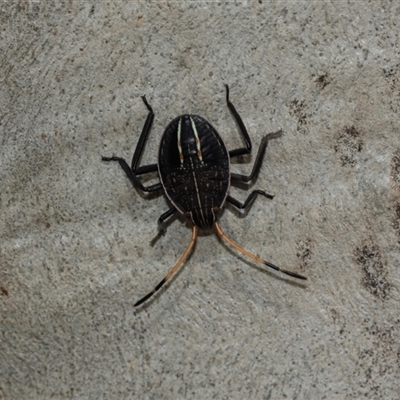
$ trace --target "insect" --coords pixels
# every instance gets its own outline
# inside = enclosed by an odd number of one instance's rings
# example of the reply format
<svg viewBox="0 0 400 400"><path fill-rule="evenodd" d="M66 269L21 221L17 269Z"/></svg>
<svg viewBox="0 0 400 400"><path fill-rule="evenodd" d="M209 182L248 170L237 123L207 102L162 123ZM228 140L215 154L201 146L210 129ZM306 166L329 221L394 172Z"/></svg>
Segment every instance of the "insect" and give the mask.
<svg viewBox="0 0 400 400"><path fill-rule="evenodd" d="M228 151L222 139L214 127L206 120L198 115L186 114L179 116L171 121L163 133L160 143L157 164L138 166L154 119L154 113L145 96L141 97L148 110L148 115L138 142L130 167L122 157L101 157L104 162L114 161L118 162L134 186L144 192L153 192L163 189L172 206L158 218L158 233L151 243L153 243L166 233L165 221L178 211L192 221L192 236L189 244L178 261L152 291L135 303L135 307L143 303L156 293L180 267L191 251L196 241L199 229L209 230L213 228L220 237L237 250L250 258L284 274L303 280L307 278L299 274L281 268L251 253L226 236L218 221L218 214L227 202L241 210L249 209L259 194L272 199L272 196L261 190L253 190L243 203L229 195L230 183L247 183L253 180L259 173L269 139L281 136L281 131L269 134L263 137L250 176L230 172L230 158L251 153L252 147L251 139L239 114L229 98L229 86L226 84L226 103L240 131L246 146ZM138 176L157 171L161 182L145 187Z"/></svg>

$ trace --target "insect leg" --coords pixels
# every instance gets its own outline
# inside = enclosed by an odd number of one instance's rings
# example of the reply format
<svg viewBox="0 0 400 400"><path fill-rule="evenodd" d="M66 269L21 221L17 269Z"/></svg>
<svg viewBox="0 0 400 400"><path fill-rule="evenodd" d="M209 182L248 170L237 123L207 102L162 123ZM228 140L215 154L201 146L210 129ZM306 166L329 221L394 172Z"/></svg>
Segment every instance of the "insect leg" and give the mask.
<svg viewBox="0 0 400 400"><path fill-rule="evenodd" d="M198 228L195 226L193 226L191 240L187 248L178 261L174 266L167 274L159 284L149 293L133 305L136 307L138 306L147 300L161 288L167 281L177 270L185 260L191 251L196 241L198 234Z"/></svg>
<svg viewBox="0 0 400 400"><path fill-rule="evenodd" d="M226 99L227 105L237 124L240 130L240 132L245 142L246 146L245 148L240 148L229 151L230 158L237 156L247 154L251 152L252 146L251 140L246 128L239 114L234 106L231 102L229 98L229 87L226 83Z"/></svg>
<svg viewBox="0 0 400 400"><path fill-rule="evenodd" d="M250 175L245 175L234 173L231 174L231 180L235 182L248 182L254 179L258 174L261 168L262 163L268 143L269 139L280 137L282 132L280 129L279 131L265 135L261 141L257 155Z"/></svg>
<svg viewBox="0 0 400 400"><path fill-rule="evenodd" d="M259 194L264 196L272 200L274 196L270 195L265 192L261 190L255 190L250 193L250 194L246 199L244 203L242 203L236 199L228 195L226 201L230 203L240 210L245 210L246 213L248 210L252 205L256 198Z"/></svg>
<svg viewBox="0 0 400 400"><path fill-rule="evenodd" d="M132 170L124 159L120 157L112 156L114 157L102 157L102 161L117 161L125 172L131 181L134 187L140 188L143 192L152 192L158 190L162 188L162 184L160 183L155 184L148 186L144 186L138 178L137 176ZM151 167L154 165L145 166L140 168L142 174L148 172L153 172L153 168L144 172L145 167ZM154 171L158 170L157 169L157 165L155 164L156 169Z"/></svg>
<svg viewBox="0 0 400 400"><path fill-rule="evenodd" d="M131 168L123 158L114 156L112 157L102 157L102 161L117 161L128 176L134 186L145 192L152 192L161 189L162 187L161 183L154 184L149 186L144 186L136 176L151 172L154 172L158 170L157 164L153 164L145 166L138 167L139 162L143 152L154 118L154 112L144 96L141 97L149 112L133 156Z"/></svg>
<svg viewBox="0 0 400 400"><path fill-rule="evenodd" d="M154 118L154 113L152 108L147 101L146 97L142 95L142 99L147 108L149 112L147 117L141 134L133 156L131 166L133 173L135 173L142 155L145 145L149 135Z"/></svg>
<svg viewBox="0 0 400 400"><path fill-rule="evenodd" d="M155 246L154 245L158 239L166 233L165 221L174 214L177 210L173 207L161 215L158 220L158 233L151 241L151 246Z"/></svg>
<svg viewBox="0 0 400 400"><path fill-rule="evenodd" d="M229 87L230 86L226 85L226 99L227 105L237 124L239 126L240 132L245 142L246 146L245 148L240 148L229 151L229 154L231 158L233 157L250 153L252 149L252 144L246 128L239 114L229 98ZM260 170L262 162L269 139L275 138L281 136L281 129L280 131L269 134L264 137L261 142L252 171L250 175L244 175L232 173L231 176L232 181L247 182L251 181L258 173Z"/></svg>
<svg viewBox="0 0 400 400"><path fill-rule="evenodd" d="M291 271L285 270L251 253L238 244L228 237L225 234L218 223L219 222L215 222L214 224L217 232L219 236L227 242L238 251L252 259L265 265L277 271L279 271L285 274L299 279L306 280L307 278L301 275Z"/></svg>

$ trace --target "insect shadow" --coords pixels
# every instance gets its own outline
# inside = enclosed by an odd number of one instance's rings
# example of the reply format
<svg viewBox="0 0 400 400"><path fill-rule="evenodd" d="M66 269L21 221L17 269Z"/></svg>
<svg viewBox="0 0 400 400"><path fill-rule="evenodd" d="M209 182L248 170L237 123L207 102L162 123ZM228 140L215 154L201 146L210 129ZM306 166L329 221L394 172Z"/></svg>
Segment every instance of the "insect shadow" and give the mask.
<svg viewBox="0 0 400 400"><path fill-rule="evenodd" d="M162 280L156 285L154 289L135 303L135 307L143 303L157 292L179 268L192 251L199 233L199 229L207 231L214 230L221 239L249 258L282 273L295 278L304 280L308 278L296 273L279 267L248 251L227 236L218 222L218 216L226 203L246 214L259 194L272 200L273 196L262 190L252 190L243 203L228 194L232 183L239 186L254 182L259 173L269 140L281 136L281 131L268 134L262 138L251 172L247 175L231 172L231 158L251 154L252 146L251 139L239 114L229 98L229 86L226 84L226 103L238 127L245 146L228 151L222 139L215 128L206 120L198 115L190 114L180 115L171 121L162 135L158 153L158 163L148 165L138 166L154 119L154 112L144 95L142 99L148 110L148 114L132 159L131 166L121 157L101 157L104 162L118 162L135 188L145 193L154 193L162 189L172 206L158 218L158 233L150 244L154 244L166 231L166 221L178 213L187 217L192 226L192 236L189 244L179 259ZM145 186L139 176L148 174L158 172L160 182Z"/></svg>

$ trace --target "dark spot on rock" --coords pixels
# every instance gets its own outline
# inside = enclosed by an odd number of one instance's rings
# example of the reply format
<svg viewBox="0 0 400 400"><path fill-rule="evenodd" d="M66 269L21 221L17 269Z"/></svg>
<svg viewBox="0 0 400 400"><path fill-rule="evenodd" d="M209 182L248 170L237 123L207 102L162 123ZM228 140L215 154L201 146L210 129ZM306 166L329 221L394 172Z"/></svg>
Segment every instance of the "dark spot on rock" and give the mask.
<svg viewBox="0 0 400 400"><path fill-rule="evenodd" d="M395 205L394 212L394 216L392 225L394 230L396 231L399 245L400 243L400 203L398 203Z"/></svg>
<svg viewBox="0 0 400 400"><path fill-rule="evenodd" d="M366 338L363 341L364 345L359 348L356 367L360 374L358 380L358 389L357 398L382 398L382 390L378 382L387 381L385 382L394 381L395 383L400 371L400 352L398 346L398 338L400 330L400 319L395 316L386 319L379 316L376 318L368 316L364 319L362 337Z"/></svg>
<svg viewBox="0 0 400 400"><path fill-rule="evenodd" d="M355 253L357 263L361 266L363 275L362 282L363 286L372 294L382 300L386 300L389 296L391 286L387 279L388 272L382 262L380 250L378 246L370 243L369 244L365 244L361 247L357 247Z"/></svg>
<svg viewBox="0 0 400 400"><path fill-rule="evenodd" d="M7 296L9 295L8 291L5 287L1 286L0 285L0 290L3 295Z"/></svg>
<svg viewBox="0 0 400 400"><path fill-rule="evenodd" d="M398 148L394 153L392 158L391 165L391 178L393 182L397 189L400 189L400 148Z"/></svg>
<svg viewBox="0 0 400 400"><path fill-rule="evenodd" d="M329 84L331 83L330 78L328 73L326 73L321 75L316 79L316 83L323 89Z"/></svg>
<svg viewBox="0 0 400 400"><path fill-rule="evenodd" d="M289 107L289 111L290 115L296 117L297 119L297 130L302 133L307 133L306 124L307 126L308 118L312 115L306 111L308 108L305 100L301 100L295 99L290 103Z"/></svg>
<svg viewBox="0 0 400 400"><path fill-rule="evenodd" d="M357 153L361 152L364 144L360 133L354 126L348 127L346 125L337 137L334 147L335 152L339 154L342 166L354 166L357 162Z"/></svg>
<svg viewBox="0 0 400 400"><path fill-rule="evenodd" d="M383 74L386 80L389 84L390 91L392 92L392 97L389 96L389 103L390 107L393 112L398 113L400 109L400 81L399 64L389 69L383 69Z"/></svg>
<svg viewBox="0 0 400 400"><path fill-rule="evenodd" d="M301 240L297 243L297 251L296 255L300 261L300 266L302 270L306 269L309 265L310 261L312 257L312 250L313 244L311 239L309 238L305 238L307 239Z"/></svg>

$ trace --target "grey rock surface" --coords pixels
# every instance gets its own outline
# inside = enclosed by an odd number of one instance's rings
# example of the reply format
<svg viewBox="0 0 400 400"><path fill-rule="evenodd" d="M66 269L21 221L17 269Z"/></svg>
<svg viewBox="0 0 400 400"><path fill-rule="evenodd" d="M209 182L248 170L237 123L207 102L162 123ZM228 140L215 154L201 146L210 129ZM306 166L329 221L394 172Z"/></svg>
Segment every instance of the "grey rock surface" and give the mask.
<svg viewBox="0 0 400 400"><path fill-rule="evenodd" d="M399 256L400 236L400 142L399 138L400 84L399 45L400 9L397 2L272 2L266 1L56 2L18 0L1 3L0 125L0 399L313 399L398 398L400 374ZM242 116L256 149L264 135L282 128L283 136L270 142L258 180L251 188L264 188L274 199L258 198L244 219L228 206L219 219L227 234L251 251L276 264L309 277L305 284L264 269L225 246L213 235L201 235L191 256L162 290L140 309L132 305L156 285L180 256L190 239L190 223L175 217L164 236L152 247L148 244L157 232L157 218L170 207L164 196L146 196L134 189L118 165L101 163L101 156L120 155L130 161L147 114L140 97L144 93L157 114L142 163L156 163L158 141L168 121L182 113L196 113L208 119L218 130L230 149L243 144L225 102L224 83L230 83L231 99ZM247 174L256 154L233 163L232 170ZM231 194L243 202L248 192L232 187ZM156 175L145 182L157 182Z"/></svg>

